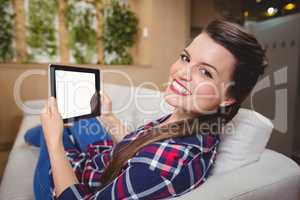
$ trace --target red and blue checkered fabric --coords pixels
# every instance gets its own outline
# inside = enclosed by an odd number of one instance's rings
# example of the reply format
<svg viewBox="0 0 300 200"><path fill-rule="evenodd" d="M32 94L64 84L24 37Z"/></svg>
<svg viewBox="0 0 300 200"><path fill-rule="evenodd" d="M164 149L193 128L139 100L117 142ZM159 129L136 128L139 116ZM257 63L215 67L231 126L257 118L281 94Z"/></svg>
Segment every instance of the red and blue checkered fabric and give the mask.
<svg viewBox="0 0 300 200"><path fill-rule="evenodd" d="M188 192L200 186L208 177L215 161L217 149L220 140L219 136L214 134L196 135L159 141L143 147L135 156L128 160L117 178L103 188L100 180L103 173L108 164L111 160L114 149L121 144L127 143L133 140L146 129L164 121L172 114L168 114L139 128L125 136L123 140L115 146L111 140L106 140L89 145L86 153L81 152L77 149L68 149L67 155L72 165L74 171L80 183L73 185L68 188L59 196L54 198L60 200L77 200L82 199L87 200L98 199L105 200L122 199L126 200L137 199L164 199L179 196Z"/></svg>

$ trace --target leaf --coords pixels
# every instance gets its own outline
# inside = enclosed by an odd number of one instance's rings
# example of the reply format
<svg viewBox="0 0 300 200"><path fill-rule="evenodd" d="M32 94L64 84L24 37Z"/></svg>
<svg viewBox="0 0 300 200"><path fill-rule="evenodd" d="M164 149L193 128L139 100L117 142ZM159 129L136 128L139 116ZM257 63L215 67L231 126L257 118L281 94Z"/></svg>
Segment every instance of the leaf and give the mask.
<svg viewBox="0 0 300 200"><path fill-rule="evenodd" d="M12 60L14 56L13 41L14 34L13 27L13 23L15 14L13 13L12 6L9 0L0 0L0 50L0 62L5 62L10 61Z"/></svg>
<svg viewBox="0 0 300 200"><path fill-rule="evenodd" d="M104 9L105 17L105 22L103 26L103 35L101 39L106 52L113 53L114 51L117 55L117 58L111 62L115 64L128 64L132 63L132 59L127 50L127 49L133 45L136 40L137 32L138 28L138 20L134 13L130 11L129 7L125 5L121 5L118 1L113 0L111 4Z"/></svg>
<svg viewBox="0 0 300 200"><path fill-rule="evenodd" d="M75 59L76 63L80 64L83 63L91 63L94 55L96 55L97 45L96 30L92 25L96 19L95 12L96 11L93 4L85 3L87 6L83 9L76 9L81 4L85 2L81 1L69 1L67 11L68 21L67 21L69 29L70 39L70 46L72 49L71 53Z"/></svg>
<svg viewBox="0 0 300 200"><path fill-rule="evenodd" d="M28 32L27 41L29 46L35 50L33 54L28 57L34 61L36 54L45 54L51 57L55 56L57 53L57 37L56 35L57 31L55 25L55 20L57 16L58 10L58 2L55 0L28 0L29 7L28 14Z"/></svg>

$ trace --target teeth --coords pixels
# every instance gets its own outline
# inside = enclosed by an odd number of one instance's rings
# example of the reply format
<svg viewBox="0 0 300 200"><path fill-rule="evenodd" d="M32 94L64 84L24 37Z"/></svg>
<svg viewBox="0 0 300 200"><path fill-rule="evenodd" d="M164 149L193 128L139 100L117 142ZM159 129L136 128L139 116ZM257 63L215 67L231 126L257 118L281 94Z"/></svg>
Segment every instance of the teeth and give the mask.
<svg viewBox="0 0 300 200"><path fill-rule="evenodd" d="M182 93L187 94L189 93L187 90L175 81L172 82L173 87Z"/></svg>

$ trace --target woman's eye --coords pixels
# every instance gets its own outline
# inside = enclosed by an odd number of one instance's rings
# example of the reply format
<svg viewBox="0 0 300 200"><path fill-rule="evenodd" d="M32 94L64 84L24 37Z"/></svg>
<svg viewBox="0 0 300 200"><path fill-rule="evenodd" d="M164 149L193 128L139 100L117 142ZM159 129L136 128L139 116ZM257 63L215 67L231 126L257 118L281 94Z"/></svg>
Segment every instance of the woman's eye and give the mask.
<svg viewBox="0 0 300 200"><path fill-rule="evenodd" d="M210 78L212 78L212 77L211 73L207 70L202 68L203 69L199 69L200 72L204 75Z"/></svg>
<svg viewBox="0 0 300 200"><path fill-rule="evenodd" d="M181 61L186 62L190 62L190 61L189 57L184 54L181 54L180 57Z"/></svg>

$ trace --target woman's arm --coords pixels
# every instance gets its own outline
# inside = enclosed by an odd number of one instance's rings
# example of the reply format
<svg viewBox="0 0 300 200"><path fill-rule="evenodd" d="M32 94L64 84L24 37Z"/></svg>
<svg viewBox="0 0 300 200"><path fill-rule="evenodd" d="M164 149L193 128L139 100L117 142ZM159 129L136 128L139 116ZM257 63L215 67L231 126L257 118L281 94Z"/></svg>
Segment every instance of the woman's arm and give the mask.
<svg viewBox="0 0 300 200"><path fill-rule="evenodd" d="M79 183L75 174L72 169L71 165L65 153L65 151L62 142L61 144L53 145L47 145L50 159L52 171L55 188L56 196L60 195L64 190L72 185L77 184Z"/></svg>
<svg viewBox="0 0 300 200"><path fill-rule="evenodd" d="M50 97L45 107L42 112L41 117L42 126L49 155L52 169L52 171L56 194L59 195L67 188L73 185L78 183L77 177L73 171L71 165L68 160L65 153L62 139L63 129L63 122L61 116L58 111L57 103L54 97Z"/></svg>
<svg viewBox="0 0 300 200"><path fill-rule="evenodd" d="M101 116L96 118L102 123L107 130L109 132L110 132L115 143L116 143L120 142L123 138L123 137L129 133L129 131L126 125L123 124L120 119L119 119L113 114L112 109L112 102L110 98L105 92L101 91L100 93L101 99Z"/></svg>

